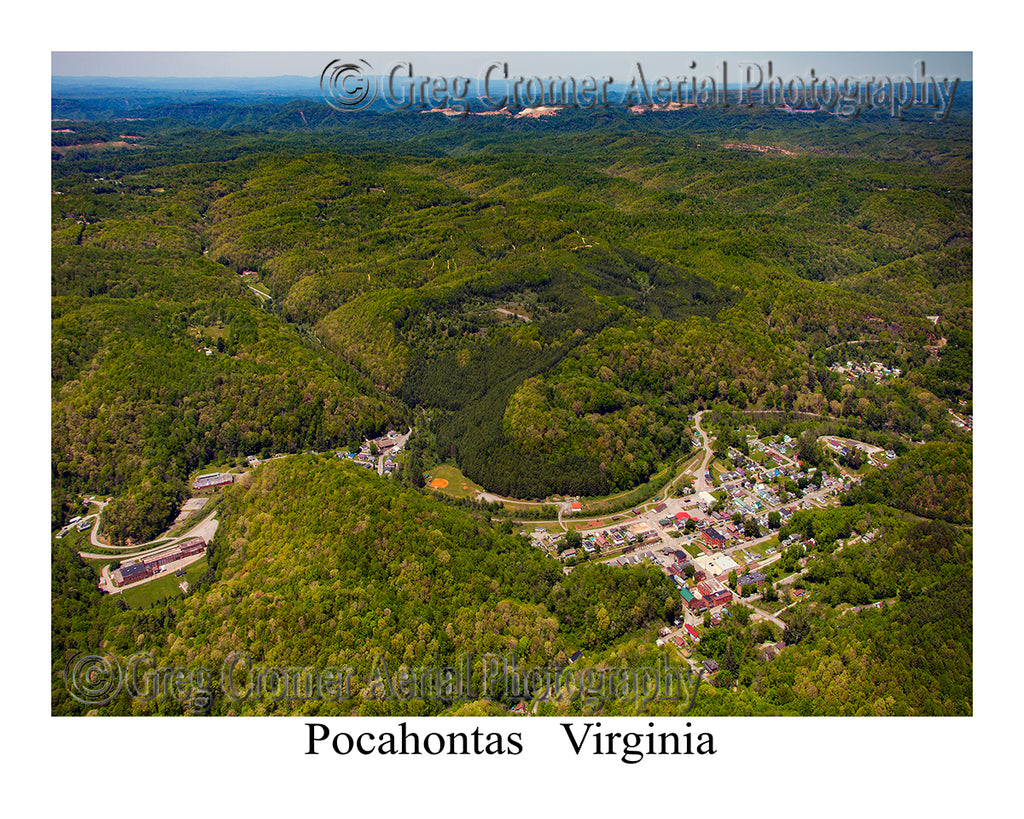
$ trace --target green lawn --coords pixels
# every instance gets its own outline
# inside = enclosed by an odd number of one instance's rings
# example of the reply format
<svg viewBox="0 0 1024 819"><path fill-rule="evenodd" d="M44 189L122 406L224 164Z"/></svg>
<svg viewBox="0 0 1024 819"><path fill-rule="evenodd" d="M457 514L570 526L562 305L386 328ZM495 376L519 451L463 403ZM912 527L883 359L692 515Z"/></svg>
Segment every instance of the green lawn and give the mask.
<svg viewBox="0 0 1024 819"><path fill-rule="evenodd" d="M771 544L767 543L761 543L754 545L748 545L741 547L744 551L763 559L766 548Z"/></svg>
<svg viewBox="0 0 1024 819"><path fill-rule="evenodd" d="M446 488L434 490L456 498L469 498L474 497L484 489L469 479L456 467L450 464L439 464L430 469L428 482L435 479L443 479L448 481Z"/></svg>
<svg viewBox="0 0 1024 819"><path fill-rule="evenodd" d="M683 549L692 559L707 553L698 545L697 540L692 540L684 544Z"/></svg>
<svg viewBox="0 0 1024 819"><path fill-rule="evenodd" d="M177 599L183 596L178 584L184 579L191 585L195 584L207 568L207 559L205 556L186 568L186 574L184 578L176 577L172 571L169 575L134 587L128 587L121 593L129 607L135 609L144 609L168 599Z"/></svg>
<svg viewBox="0 0 1024 819"><path fill-rule="evenodd" d="M194 325L189 328L197 339L212 341L215 347L217 338L223 338L226 342L229 337L229 330L226 326L216 325L200 326Z"/></svg>
<svg viewBox="0 0 1024 819"><path fill-rule="evenodd" d="M58 542L71 549L77 552L81 551L102 554L106 553L110 555L110 560L119 560L125 553L129 553L133 550L114 550L107 547L93 545L90 540L90 535L92 530L90 526L90 529L83 532L73 530L64 535ZM90 524L94 522L90 520Z"/></svg>
<svg viewBox="0 0 1024 819"><path fill-rule="evenodd" d="M72 529L59 540L59 542L76 551L86 551L94 548L89 541L90 530L81 533L74 529Z"/></svg>
<svg viewBox="0 0 1024 819"><path fill-rule="evenodd" d="M762 599L751 604L771 614L777 615L783 609L789 606L792 601L789 600L785 592L779 592L780 599L773 602L767 602Z"/></svg>

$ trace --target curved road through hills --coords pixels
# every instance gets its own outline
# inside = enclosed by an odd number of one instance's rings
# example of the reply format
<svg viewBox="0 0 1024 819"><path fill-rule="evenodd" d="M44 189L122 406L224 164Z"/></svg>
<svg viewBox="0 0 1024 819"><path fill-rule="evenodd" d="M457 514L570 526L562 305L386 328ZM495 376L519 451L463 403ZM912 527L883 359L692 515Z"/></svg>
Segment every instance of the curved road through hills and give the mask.
<svg viewBox="0 0 1024 819"><path fill-rule="evenodd" d="M93 518L93 523L89 533L89 541L92 546L103 549L119 552L136 552L147 551L159 546L168 546L179 538L169 538L163 535L153 540L140 544L134 544L127 546L120 546L102 542L98 537L101 515L108 502L93 498L90 502L99 507L98 511L84 516L82 522ZM135 554L123 554L116 557L131 557ZM68 530L73 527L64 527L62 533ZM90 557L102 557L97 554ZM87 556L83 551L82 555Z"/></svg>
<svg viewBox="0 0 1024 819"><path fill-rule="evenodd" d="M702 491L709 491L713 488L713 484L706 480L707 468L714 456L709 437L702 427L700 422L705 410L701 410L695 414L694 419L696 430L700 434L703 446L703 458L698 469L693 486L688 494L695 494ZM570 511L571 499L560 501L547 500L537 501L529 501L506 497L485 491L480 491L475 497L476 501L507 503L529 506L538 506L551 505L557 508L557 523L563 530L567 529L567 525L563 519L563 514ZM671 488L688 473L682 472L664 486L661 494L667 499ZM639 506L648 501L640 501L635 505ZM586 523L585 519L579 519L578 523ZM546 521L550 523L555 521Z"/></svg>
<svg viewBox="0 0 1024 819"><path fill-rule="evenodd" d="M143 544L131 553L114 555L79 552L80 556L85 559L108 559L112 561L141 557L151 553L169 548L179 541L192 537L201 537L208 542L212 539L220 523L215 518L219 510L215 510L186 533L179 537Z"/></svg>

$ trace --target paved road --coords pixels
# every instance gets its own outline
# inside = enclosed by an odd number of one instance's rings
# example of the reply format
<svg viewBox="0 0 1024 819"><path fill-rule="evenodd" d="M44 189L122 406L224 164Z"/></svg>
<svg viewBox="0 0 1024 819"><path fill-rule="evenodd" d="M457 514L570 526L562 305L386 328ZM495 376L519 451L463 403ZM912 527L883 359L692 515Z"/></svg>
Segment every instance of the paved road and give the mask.
<svg viewBox="0 0 1024 819"><path fill-rule="evenodd" d="M62 537L74 529L84 521L94 518L94 523L90 530L90 542L95 546L102 548L114 548L99 541L97 535L101 513L107 502L90 498L89 502L98 506L99 511L84 516L74 524L65 526L57 533Z"/></svg>
<svg viewBox="0 0 1024 819"><path fill-rule="evenodd" d="M476 500L486 502L505 502L515 504L533 506L558 505L557 523L564 529L566 525L562 519L563 513L569 511L570 501L557 502L552 500L530 501L506 497L485 491L481 491L476 496ZM701 436L704 443L703 449L704 455L693 492L703 491L710 487L704 479L708 464L713 457L713 451L706 435L700 425L700 419L705 411L701 409L695 416L695 425ZM686 474L680 473L668 483L661 494L664 499L668 500L668 490ZM589 519L579 519L579 524L584 525L591 521L608 517L608 514ZM643 501L636 504L636 508L649 501ZM537 523L552 523L552 520Z"/></svg>
<svg viewBox="0 0 1024 819"><path fill-rule="evenodd" d="M212 539L219 525L219 521L216 520L217 510L215 510L185 534L173 539L165 540L156 543L156 545L144 544L147 548L127 554L112 555L108 554L97 554L85 552L79 552L79 556L85 559L108 559L112 561L138 557L164 550L185 539L192 537L201 537L208 542Z"/></svg>
<svg viewBox="0 0 1024 819"><path fill-rule="evenodd" d="M404 447L413 431L411 427L405 434L399 435L393 439L387 439L394 444L387 453L393 452L395 448ZM387 455L386 453L380 451L377 461L377 467L378 475L382 476L384 473L384 465Z"/></svg>
<svg viewBox="0 0 1024 819"><path fill-rule="evenodd" d="M126 546L116 546L101 541L98 536L99 525L102 512L106 505L108 505L107 501L102 501L93 499L89 502L99 507L99 511L91 513L82 517L82 519L72 526L66 526L58 533L62 536L83 522L93 519L93 524L90 529L89 540L92 545L98 548L114 550L130 550L139 548L138 545Z"/></svg>
<svg viewBox="0 0 1024 819"><path fill-rule="evenodd" d="M701 427L701 419L705 411L701 410L695 414L694 418L696 429L700 433L703 444L704 456L694 485L693 492L698 493L704 491L710 492L714 486L706 480L706 475L709 464L713 457L713 451L711 447L711 442L708 435Z"/></svg>
<svg viewBox="0 0 1024 819"><path fill-rule="evenodd" d="M684 469L670 481L664 488L661 494L663 500L668 500L672 497L671 492L672 488L681 480L686 477L691 477L691 473L688 469ZM688 493L693 491L692 488L688 488Z"/></svg>
<svg viewBox="0 0 1024 819"><path fill-rule="evenodd" d="M118 587L114 583L109 571L109 565L104 566L101 577L100 585L108 594L117 594L127 589L139 587L149 582L170 576L180 569L184 568L202 559L207 554L204 552L196 555L192 555L165 565L160 572L144 579L134 582L127 586Z"/></svg>
<svg viewBox="0 0 1024 819"><path fill-rule="evenodd" d="M109 504L105 501L93 500L91 502L99 506L99 511L83 518L84 521L92 517L96 518L90 531L90 544L95 547L120 552L128 552L129 554L120 555L116 557L133 557L138 552L143 552L156 547L169 545L178 539L169 539L164 535L141 544L134 544L127 546L119 546L103 542L98 538L98 533L102 511ZM90 557L110 557L110 555L90 555ZM81 556L86 556L85 552L80 552Z"/></svg>
<svg viewBox="0 0 1024 819"><path fill-rule="evenodd" d="M476 497L477 500L488 502L506 502L519 505L530 505L534 506L555 505L557 502L549 500L537 501L529 501L501 496L491 493L482 490Z"/></svg>
<svg viewBox="0 0 1024 819"><path fill-rule="evenodd" d="M744 601L744 604L753 609L753 614L751 617L752 620L764 619L771 622L783 630L786 628L786 624L776 616L754 606L750 603Z"/></svg>
<svg viewBox="0 0 1024 819"><path fill-rule="evenodd" d="M710 463L714 457L711 439L700 424L705 410L701 410L694 415L695 428L701 436L703 456L695 477L694 484L688 493L688 497L693 496L702 491L710 491L715 488L712 482L707 481L705 477ZM557 502L549 500L539 501L528 501L501 496L482 490L476 497L477 501L494 502L505 502L533 506L553 505L558 507L557 523L565 530L566 525L563 521L563 513L569 511L569 501ZM762 511L765 513L777 510L788 504L798 504L803 501L823 502L823 496L832 490L821 489L811 493L796 501L791 500ZM669 490L687 473L679 474L668 483L660 493L664 501L672 500ZM587 517L577 520L578 525L583 528L596 521L606 519L608 515ZM796 466L796 460L780 452L781 461L778 467ZM718 487L725 488L754 477L748 475ZM774 468L773 464L760 467L763 472ZM651 501L639 501L634 508L645 505ZM555 521L535 521L539 523L555 523ZM844 470L844 477L850 477Z"/></svg>

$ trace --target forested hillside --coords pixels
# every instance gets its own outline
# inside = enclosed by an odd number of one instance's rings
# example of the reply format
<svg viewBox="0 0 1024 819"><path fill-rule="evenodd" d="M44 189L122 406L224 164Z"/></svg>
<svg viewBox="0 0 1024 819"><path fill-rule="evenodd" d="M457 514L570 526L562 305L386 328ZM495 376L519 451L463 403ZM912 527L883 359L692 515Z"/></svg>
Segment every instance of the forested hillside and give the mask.
<svg viewBox="0 0 1024 819"><path fill-rule="evenodd" d="M878 535L871 542L846 545L841 551L818 531L820 555L811 559L804 581L817 602L791 616L783 636L787 647L768 663L759 653L749 630L731 628L718 634L716 644L701 646L721 658L730 675L716 684L723 687L732 678L740 683L737 693L709 690L697 709L702 713L893 716L920 715L966 715L972 713L972 582L970 537L952 527L930 522L909 523L878 509L855 508L837 513L820 513L819 530L842 512L863 532L875 527ZM863 606L879 598L887 602L881 608Z"/></svg>
<svg viewBox="0 0 1024 819"><path fill-rule="evenodd" d="M326 456L304 456L272 462L226 494L226 529L217 536L208 582L175 606L149 611L126 610L118 598L99 599L80 560L54 544L54 713L83 713L90 709L69 699L59 682L61 656L86 641L122 658L143 651L163 665L220 669L234 661L240 670L238 689L228 692L214 674L210 714L327 713L376 715L456 713L470 705L500 715L519 700L516 696L389 697L369 684L383 669L457 667L469 657L473 692L481 693L485 656L513 657L521 668L563 668L576 650L584 653L579 671L621 666L652 667L671 658L668 649L653 649L651 627L669 622L680 611L676 587L657 569L584 565L565 576L558 564L517 537L499 532L485 521ZM743 604L700 642L700 655L718 659L721 669L713 685L703 684L695 706L697 714L886 715L971 713L971 538L950 524L909 521L883 506L857 506L799 514L786 530L816 538L801 585L812 591L814 602L794 612L782 634L768 623L752 621ZM352 669L351 696L330 704L236 696L251 680L243 671L258 668ZM619 696L584 705L579 691L562 690L539 700L540 713L573 713L582 708L611 715L639 713L636 698ZM180 713L191 705L184 701L133 702L125 695L102 707L102 714ZM670 699L645 705L651 715L676 713L686 704ZM762 646L782 638L787 646L777 658L766 661ZM783 563L795 568L806 556L797 547ZM864 605L878 599L887 601L881 609Z"/></svg>
<svg viewBox="0 0 1024 819"><path fill-rule="evenodd" d="M944 124L946 152L933 152L934 132L905 122L893 138L875 124L816 123L812 132L767 111L747 120L783 141L789 153L751 153L677 113L654 126L590 121L577 115L550 125L497 125L479 119L441 124L432 117L395 114L391 140L373 130L381 115L367 115L360 138L342 125L330 151L322 131L199 140L194 162L177 161L176 135L144 141L131 151L63 157L54 165L55 378L63 385L75 380L69 366L100 364L102 332L79 333L128 299L155 318L145 329L178 346L222 330L228 357L174 368L174 372L244 370L248 361L296 361L275 403L254 390L231 415L203 427L201 454L185 456L189 466L218 456L341 445L403 416L379 389L428 412L443 458L453 458L470 478L499 493L525 497L562 493L598 495L643 483L668 458L685 453L684 416L710 404L829 413L918 438L944 437L949 426L939 401L970 398L970 214L969 125ZM843 383L824 368L852 351L901 365L916 388L868 389ZM54 466L58 482L72 490L97 482L99 470L75 464L77 453ZM299 407L306 413L297 430L284 429L283 410ZM152 338L122 352L132 360L158 348ZM171 386L171 395L204 393L202 383ZM950 357L930 354L942 337ZM364 396L359 402L340 397L353 388ZM339 400L317 398L329 382L333 393ZM110 492L126 478L103 478ZM79 425L77 414L54 426ZM241 349L258 338L262 351Z"/></svg>
<svg viewBox="0 0 1024 819"><path fill-rule="evenodd" d="M86 647L123 656L151 650L167 662L218 667L236 651L260 665L351 668L365 681L379 656L392 668L454 663L460 656L514 653L524 665L564 667L576 651L580 668L676 656L669 645L654 649L655 632L680 612L679 590L659 569L582 562L570 570L514 533L510 514L539 515L554 497L598 498L652 483L658 490L697 444L695 412L715 441L718 476L752 433L792 435L803 487L842 472L818 438L839 434L882 448L871 463L839 455L852 486L840 509L797 511L777 533L815 540L807 553L788 546L779 562L813 594L785 613L786 630L735 611L699 649L725 670L698 706L703 713L960 714L971 712L971 564L973 396L972 123L959 113L944 122L789 115L779 111L566 112L539 120L372 111L347 116L314 101L210 101L170 95L132 111L130 135L103 99L55 99L54 116L94 117L53 126L51 324L52 528L75 515L84 492L110 497L100 531L116 545L154 539L174 520L197 472L241 467L250 456L288 455L253 468L222 496L206 575L185 596L146 610L94 592L97 566L53 540L53 713L86 713L58 680L63 658ZM366 685L331 710L347 714L507 712L514 699L396 703ZM360 469L334 456L390 429L414 431L392 477ZM211 713L327 713L322 705L230 700L215 682ZM443 500L422 489L428 470L443 467L465 476L464 495ZM179 713L184 703L134 701L122 695L100 713ZM475 501L479 490L539 504L508 509ZM581 703L551 702L542 713L578 711ZM786 651L768 662L762 646L782 640Z"/></svg>
<svg viewBox="0 0 1024 819"><path fill-rule="evenodd" d="M374 389L366 378L312 346L300 332L260 308L235 273L204 258L160 250L113 250L79 246L54 247L54 286L52 330L54 521L62 520L71 493L94 491L119 495L120 503L107 512L106 528L115 541L148 539L162 530L185 495L185 478L204 464L242 456L346 445L404 419L405 411Z"/></svg>
<svg viewBox="0 0 1024 819"><path fill-rule="evenodd" d="M92 602L92 611L106 614L90 627L106 649L118 656L153 650L163 663L220 669L232 652L245 653L252 665L351 668L362 682L336 711L368 714L406 713L405 703L381 700L362 690L380 659L391 669L457 665L461 657L514 656L524 665L560 667L575 650L603 650L633 631L677 615L680 601L672 583L655 568L617 569L595 565L565 576L559 564L515 536L499 532L487 522L328 456L301 456L273 461L228 493L223 511L227 524L216 540L217 583L190 596L162 615L119 608L113 599ZM211 713L291 713L295 703L275 703L272 698L236 703L218 686ZM62 602L55 612L55 647L74 643L86 629L74 604ZM181 702L134 707L126 695L103 709L110 714L182 709ZM55 553L61 581L83 572L58 544ZM418 712L435 713L453 704L437 700L415 703ZM73 713L86 710L57 692L54 707Z"/></svg>

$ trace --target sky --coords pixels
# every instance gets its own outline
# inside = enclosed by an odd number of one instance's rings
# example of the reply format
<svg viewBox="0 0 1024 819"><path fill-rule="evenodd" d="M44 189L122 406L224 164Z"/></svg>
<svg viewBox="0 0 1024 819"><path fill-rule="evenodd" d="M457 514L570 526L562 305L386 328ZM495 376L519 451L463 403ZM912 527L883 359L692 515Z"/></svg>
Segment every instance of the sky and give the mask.
<svg viewBox="0 0 1024 819"><path fill-rule="evenodd" d="M628 81L638 61L649 76L688 76L694 73L720 75L720 64L727 63L730 76L738 79L743 63L753 63L767 75L770 63L774 75L808 77L812 69L817 76L830 75L841 77L914 75L918 62L924 61L928 75L972 80L972 53L968 51L950 52L920 51L841 51L827 52L783 51L652 51L643 49L623 51L524 51L495 49L487 51L375 51L350 48L344 51L329 52L317 51L54 51L51 56L52 75L84 77L268 77L285 75L318 76L328 62L335 59L363 59L382 75L398 62L411 62L415 73L423 75L477 77L490 62L508 62L510 75L537 76L561 75L584 76L610 76Z"/></svg>

